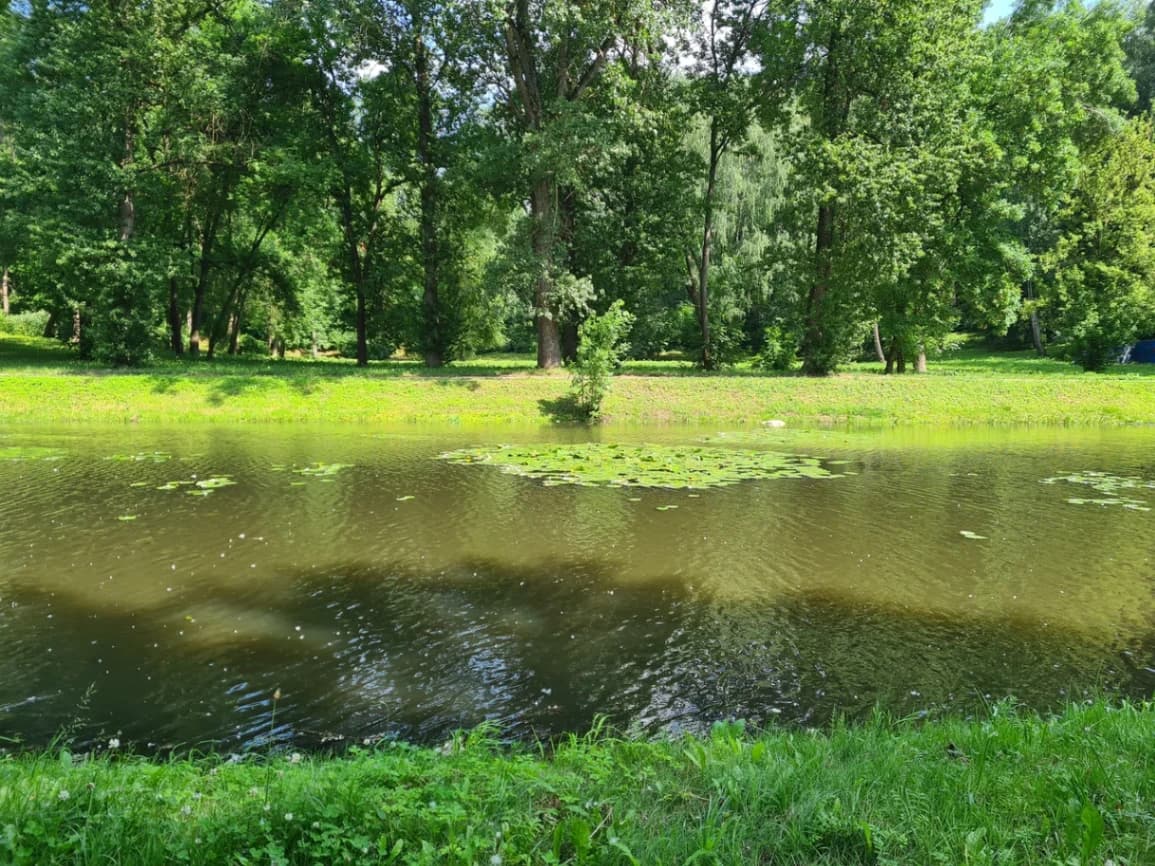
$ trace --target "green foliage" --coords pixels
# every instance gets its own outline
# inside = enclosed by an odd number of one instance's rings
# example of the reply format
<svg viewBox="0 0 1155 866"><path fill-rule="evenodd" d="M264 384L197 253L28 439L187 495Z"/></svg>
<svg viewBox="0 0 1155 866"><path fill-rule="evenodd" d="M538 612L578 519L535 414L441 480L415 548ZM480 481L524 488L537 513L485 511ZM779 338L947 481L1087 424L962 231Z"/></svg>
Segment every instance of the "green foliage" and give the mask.
<svg viewBox="0 0 1155 866"><path fill-rule="evenodd" d="M1048 259L1054 271L1056 318L1069 341L1073 360L1086 370L1101 371L1120 355L1122 347L1155 330L1155 127L1149 117L1132 120L1088 157L1080 181L1065 216L1069 227Z"/></svg>
<svg viewBox="0 0 1155 866"><path fill-rule="evenodd" d="M755 365L759 368L778 371L788 371L794 366L797 355L797 349L798 345L796 337L788 331L779 326L772 326L765 329L763 336L762 347L755 359Z"/></svg>
<svg viewBox="0 0 1155 866"><path fill-rule="evenodd" d="M624 863L918 863L1149 863L1155 782L1148 768L1155 707L1097 702L1040 718L1002 702L971 718L895 722L880 714L860 725L837 725L826 731L772 730L754 734L735 723L717 725L707 734L643 741L597 733L560 739L548 749L500 745L491 727L457 735L439 748L419 748L389 741L353 746L341 758L281 753L231 762L219 755L159 762L101 747L91 755L45 752L0 758L0 859L15 866L51 866L87 860L137 866L165 864L384 862L402 864Z"/></svg>
<svg viewBox="0 0 1155 866"><path fill-rule="evenodd" d="M32 311L34 312L15 313L4 315L0 314L0 333L31 337L39 337L43 335L49 319L49 314L44 311Z"/></svg>
<svg viewBox="0 0 1155 866"><path fill-rule="evenodd" d="M603 403L609 391L613 374L627 348L625 341L634 320L633 315L626 310L622 301L618 300L604 313L591 316L579 326L579 344L576 358L572 364L570 396L579 416L587 420L596 420L600 417Z"/></svg>

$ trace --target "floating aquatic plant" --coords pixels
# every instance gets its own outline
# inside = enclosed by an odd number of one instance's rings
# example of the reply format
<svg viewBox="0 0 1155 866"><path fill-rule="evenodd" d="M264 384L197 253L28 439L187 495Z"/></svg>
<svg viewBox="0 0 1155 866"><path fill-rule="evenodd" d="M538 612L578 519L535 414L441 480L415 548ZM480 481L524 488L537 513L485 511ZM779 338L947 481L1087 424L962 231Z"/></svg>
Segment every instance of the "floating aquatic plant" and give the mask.
<svg viewBox="0 0 1155 866"><path fill-rule="evenodd" d="M154 451L152 452L141 452L134 454L117 454L104 458L111 461L124 462L164 463L172 460L172 454L165 452Z"/></svg>
<svg viewBox="0 0 1155 866"><path fill-rule="evenodd" d="M328 479L337 475L346 469L352 468L352 464L315 462L301 468L293 468L293 473L304 476L309 477Z"/></svg>
<svg viewBox="0 0 1155 866"><path fill-rule="evenodd" d="M163 491L171 491L185 488L188 494L204 497L221 488L234 485L238 483L229 476L212 476L204 479L197 479L169 481L155 489Z"/></svg>
<svg viewBox="0 0 1155 866"><path fill-rule="evenodd" d="M440 458L456 464L495 466L508 473L541 480L547 485L564 485L700 489L724 486L750 479L838 477L823 467L817 458L770 451L697 447L590 444L556 446L496 446L462 449L441 454Z"/></svg>
<svg viewBox="0 0 1155 866"><path fill-rule="evenodd" d="M1155 491L1155 482L1135 476L1119 476L1108 473L1095 471L1084 471L1042 479L1041 483L1051 485L1062 482L1084 486L1104 495L1100 497L1072 497L1065 500L1071 505L1097 505L1107 507L1114 506L1135 511L1152 511L1147 500L1135 498L1132 494L1137 491Z"/></svg>
<svg viewBox="0 0 1155 866"><path fill-rule="evenodd" d="M57 448L38 446L0 446L0 460L9 461L53 461L63 459L67 453Z"/></svg>

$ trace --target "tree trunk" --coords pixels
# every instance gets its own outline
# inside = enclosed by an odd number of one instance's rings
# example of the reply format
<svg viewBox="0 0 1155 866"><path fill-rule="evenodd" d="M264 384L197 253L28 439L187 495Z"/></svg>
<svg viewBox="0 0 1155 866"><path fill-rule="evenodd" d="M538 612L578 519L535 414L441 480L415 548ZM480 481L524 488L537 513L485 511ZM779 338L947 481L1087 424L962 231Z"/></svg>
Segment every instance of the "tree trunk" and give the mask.
<svg viewBox="0 0 1155 866"><path fill-rule="evenodd" d="M438 256L436 166L433 150L434 135L432 98L428 66L428 54L422 32L418 26L415 33L415 77L418 105L418 123L417 154L421 169L420 200L420 231L424 282L422 308L424 323L424 363L430 367L442 367L445 362L445 338L442 325L439 292L439 261Z"/></svg>
<svg viewBox="0 0 1155 866"><path fill-rule="evenodd" d="M1033 345L1038 355L1042 356L1046 356L1046 347L1043 341L1040 318L1037 311L1032 310L1029 317L1030 327Z"/></svg>
<svg viewBox="0 0 1155 866"><path fill-rule="evenodd" d="M211 257L214 249L217 226L217 217L213 214L207 222L202 236L197 278L195 286L189 340L189 354L196 359L200 354L202 337L201 332L204 314L204 304L212 266Z"/></svg>
<svg viewBox="0 0 1155 866"><path fill-rule="evenodd" d="M531 201L532 227L532 245L539 271L535 284L535 321L538 339L537 356L537 366L541 369L551 369L560 366L562 362L560 336L554 300L552 269L556 228L556 185L551 177L539 179L535 184Z"/></svg>
<svg viewBox="0 0 1155 866"><path fill-rule="evenodd" d="M879 362L886 362L887 358L882 343L879 325L876 321L873 327L873 339L876 356Z"/></svg>
<svg viewBox="0 0 1155 866"><path fill-rule="evenodd" d="M312 332L311 343L311 358L314 360L318 359L319 355L319 345L317 332L315 330Z"/></svg>
<svg viewBox="0 0 1155 866"><path fill-rule="evenodd" d="M10 287L11 285L9 268L4 267L0 276L0 311L6 316L10 314Z"/></svg>
<svg viewBox="0 0 1155 866"><path fill-rule="evenodd" d="M230 317L228 333L228 354L231 356L237 356L239 348L239 339L242 313L239 304L237 311Z"/></svg>
<svg viewBox="0 0 1155 866"><path fill-rule="evenodd" d="M567 321L561 325L560 332L562 355L563 359L567 364L576 360L579 343L579 328L577 323Z"/></svg>
<svg viewBox="0 0 1155 866"><path fill-rule="evenodd" d="M803 370L806 375L825 375L829 373L827 355L828 349L825 345L824 310L832 268L831 258L833 245L834 208L832 202L819 206L816 236L815 255L816 278L808 295L806 327L802 346Z"/></svg>
<svg viewBox="0 0 1155 866"><path fill-rule="evenodd" d="M927 372L927 359L925 347L920 345L917 353L915 373L923 374Z"/></svg>
<svg viewBox="0 0 1155 866"><path fill-rule="evenodd" d="M363 279L359 278L356 287L356 299L357 303L356 316L356 362L359 367L366 367L368 363L367 328L367 303ZM283 357L283 347L280 355Z"/></svg>
<svg viewBox="0 0 1155 866"><path fill-rule="evenodd" d="M833 200L827 200L818 207L815 249L815 280L811 287L807 301L806 325L802 343L803 371L806 375L828 375L832 370L831 346L827 345L829 338L825 325L826 311L833 267L835 224L835 208ZM841 134L849 114L849 97L839 69L840 20L836 22L828 38L824 73L822 107L818 125L824 138L832 142Z"/></svg>
<svg viewBox="0 0 1155 866"><path fill-rule="evenodd" d="M57 312L51 310L42 335L45 338L51 338L56 336Z"/></svg>
<svg viewBox="0 0 1155 866"><path fill-rule="evenodd" d="M76 306L73 310L73 331L71 341L74 344L79 344L81 339L82 331L82 312L80 306Z"/></svg>
<svg viewBox="0 0 1155 866"><path fill-rule="evenodd" d="M182 335L182 326L179 305L178 280L173 275L169 280L169 298L167 315L170 334L170 346L175 355L182 355L184 351Z"/></svg>
<svg viewBox="0 0 1155 866"><path fill-rule="evenodd" d="M700 362L703 369L710 370L716 366L712 348L709 317L709 274L713 229L713 201L715 192L717 172L721 156L721 149L718 139L717 123L711 120L708 174L704 205L703 231L700 256L698 260L697 301L697 314L702 344Z"/></svg>

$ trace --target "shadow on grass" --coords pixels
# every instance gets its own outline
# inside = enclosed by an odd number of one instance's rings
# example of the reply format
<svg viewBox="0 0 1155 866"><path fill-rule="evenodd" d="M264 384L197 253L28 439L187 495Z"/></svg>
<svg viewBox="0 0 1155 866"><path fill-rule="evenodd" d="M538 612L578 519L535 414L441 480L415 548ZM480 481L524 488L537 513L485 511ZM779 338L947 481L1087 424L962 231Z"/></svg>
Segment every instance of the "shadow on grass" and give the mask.
<svg viewBox="0 0 1155 866"><path fill-rule="evenodd" d="M566 395L561 397L552 399L546 398L538 400L538 406L542 414L557 423L576 424L588 424L590 420L589 416L581 409L572 395Z"/></svg>

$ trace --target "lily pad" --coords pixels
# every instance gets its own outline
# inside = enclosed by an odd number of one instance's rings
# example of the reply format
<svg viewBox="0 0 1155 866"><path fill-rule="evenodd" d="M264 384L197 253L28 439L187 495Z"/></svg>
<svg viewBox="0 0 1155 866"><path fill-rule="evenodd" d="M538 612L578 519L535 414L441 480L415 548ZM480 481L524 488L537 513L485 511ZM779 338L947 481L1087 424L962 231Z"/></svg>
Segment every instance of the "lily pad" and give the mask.
<svg viewBox="0 0 1155 866"><path fill-rule="evenodd" d="M204 497L221 488L234 485L238 483L229 476L211 476L203 479L177 480L167 482L155 489L163 491L171 491L187 487L186 494Z"/></svg>
<svg viewBox="0 0 1155 866"><path fill-rule="evenodd" d="M296 474L308 477L325 478L330 478L337 475L345 469L352 468L352 464L334 463L324 463L316 462L301 468L296 468L291 470Z"/></svg>
<svg viewBox="0 0 1155 866"><path fill-rule="evenodd" d="M37 446L0 446L0 460L9 461L53 461L63 459L67 453L57 448Z"/></svg>
<svg viewBox="0 0 1155 866"><path fill-rule="evenodd" d="M1152 510L1148 500L1135 498L1135 492L1152 491L1155 496L1155 481L1133 476L1120 476L1098 471L1084 471L1042 479L1041 483L1050 485L1065 483L1081 485L1104 495L1099 497L1071 497L1066 500L1071 505L1096 505L1105 507L1116 506L1129 510L1146 512Z"/></svg>
<svg viewBox="0 0 1155 866"><path fill-rule="evenodd" d="M547 486L561 485L703 489L731 485L748 479L797 478L825 479L838 476L824 468L817 458L771 451L701 447L614 445L590 443L564 446L495 446L464 449L442 453L439 458L457 464L495 466L507 473L540 480Z"/></svg>
<svg viewBox="0 0 1155 866"><path fill-rule="evenodd" d="M133 454L117 454L104 458L111 461L122 462L166 463L172 459L172 454L165 452L154 451L152 452L141 452Z"/></svg>

